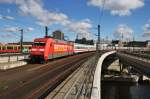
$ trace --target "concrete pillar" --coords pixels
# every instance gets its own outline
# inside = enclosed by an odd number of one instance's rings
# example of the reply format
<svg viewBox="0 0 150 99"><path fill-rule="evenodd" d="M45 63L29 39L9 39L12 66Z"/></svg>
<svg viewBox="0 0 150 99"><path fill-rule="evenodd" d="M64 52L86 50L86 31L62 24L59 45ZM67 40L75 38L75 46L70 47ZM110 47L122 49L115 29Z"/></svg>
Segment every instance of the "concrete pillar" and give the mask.
<svg viewBox="0 0 150 99"><path fill-rule="evenodd" d="M10 62L10 56L8 56L8 62Z"/></svg>
<svg viewBox="0 0 150 99"><path fill-rule="evenodd" d="M19 57L17 54L17 61L19 60L18 56Z"/></svg>
<svg viewBox="0 0 150 99"><path fill-rule="evenodd" d="M120 72L121 74L123 70L123 65L119 59Z"/></svg>
<svg viewBox="0 0 150 99"><path fill-rule="evenodd" d="M143 75L139 75L139 81L137 82L142 82L143 80Z"/></svg>

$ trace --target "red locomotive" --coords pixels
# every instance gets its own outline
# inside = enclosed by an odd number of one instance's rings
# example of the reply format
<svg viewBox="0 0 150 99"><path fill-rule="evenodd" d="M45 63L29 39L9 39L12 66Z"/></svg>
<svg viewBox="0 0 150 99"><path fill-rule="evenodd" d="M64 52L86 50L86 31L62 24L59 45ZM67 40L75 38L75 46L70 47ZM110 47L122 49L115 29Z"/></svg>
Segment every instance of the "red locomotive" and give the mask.
<svg viewBox="0 0 150 99"><path fill-rule="evenodd" d="M31 48L30 52L30 56L31 60L33 63L38 62L42 63L50 59L61 57L65 56L72 55L75 53L81 53L91 51L95 51L96 48L95 45L89 45L77 44L67 41L60 40L52 38L49 38L48 35L48 29L49 28L45 27L45 38L38 38L34 40L34 43ZM60 32L59 35L62 35Z"/></svg>
<svg viewBox="0 0 150 99"><path fill-rule="evenodd" d="M34 40L34 43L30 51L30 57L32 62L36 62L37 61L42 62L46 61L50 59L56 58L69 55L72 55L74 51L74 46L72 42L70 42L58 40L51 38L38 38Z"/></svg>

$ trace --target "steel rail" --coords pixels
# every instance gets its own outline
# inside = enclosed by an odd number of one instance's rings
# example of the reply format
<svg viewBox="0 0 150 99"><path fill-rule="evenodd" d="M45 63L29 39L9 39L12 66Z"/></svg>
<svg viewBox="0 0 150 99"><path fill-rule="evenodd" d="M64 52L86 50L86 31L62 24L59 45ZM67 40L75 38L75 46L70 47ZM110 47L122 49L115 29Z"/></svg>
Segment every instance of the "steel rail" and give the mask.
<svg viewBox="0 0 150 99"><path fill-rule="evenodd" d="M66 72L65 70L69 69L67 70L70 71L71 74L73 71L73 69L68 70L70 69L67 68L71 68L70 66L77 63L79 60L84 59L85 59L85 57L89 56L93 53L87 54L83 56L80 59L79 57L76 59L66 64L60 66L56 68L51 71L43 72L45 73L41 74L38 76L17 86L9 91L5 93L0 93L0 97L3 98L10 97L14 99L14 98L18 98L24 96L25 93L28 93L25 97L27 96L27 97L31 95L33 96L37 95L35 96L39 96L36 94L41 91L41 88L35 86L39 85L37 86L43 86L43 84L46 84L44 83L51 80L52 84L53 83L56 81L58 82L55 84L59 85L57 84L59 83L66 78L66 76L64 77L58 75L59 74L61 74L58 72L63 71ZM53 79L52 79L48 80L47 77L48 79L50 75L52 76ZM27 90L32 89L29 87L33 87L33 88L29 93L29 91L27 92ZM52 89L56 86L54 86L50 88L52 88ZM32 92L36 91L35 94ZM40 90L38 91L37 89L39 88ZM50 74L54 74L55 75L52 75ZM61 79L60 79L61 77L63 78ZM75 67L74 69L76 69ZM56 70L57 72L55 72ZM59 78L60 80L59 82ZM46 87L42 87L44 88ZM22 93L23 91L24 93ZM15 94L16 93L18 94Z"/></svg>

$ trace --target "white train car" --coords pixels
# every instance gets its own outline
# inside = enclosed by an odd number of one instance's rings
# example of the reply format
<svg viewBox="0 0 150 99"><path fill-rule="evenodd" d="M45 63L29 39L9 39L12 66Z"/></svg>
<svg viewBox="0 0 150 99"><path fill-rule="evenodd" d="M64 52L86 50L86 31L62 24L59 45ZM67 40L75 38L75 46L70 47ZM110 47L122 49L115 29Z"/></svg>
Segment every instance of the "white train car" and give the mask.
<svg viewBox="0 0 150 99"><path fill-rule="evenodd" d="M92 51L96 51L96 45L94 44L95 45L90 45L82 44L74 43L74 52L77 53L87 52Z"/></svg>

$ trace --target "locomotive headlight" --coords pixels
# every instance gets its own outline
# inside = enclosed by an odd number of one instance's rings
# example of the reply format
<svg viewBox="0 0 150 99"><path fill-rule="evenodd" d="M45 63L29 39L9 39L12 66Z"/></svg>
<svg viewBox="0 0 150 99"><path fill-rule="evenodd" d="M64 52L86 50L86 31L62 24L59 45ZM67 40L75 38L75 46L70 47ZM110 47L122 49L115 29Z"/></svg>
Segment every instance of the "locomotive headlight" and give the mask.
<svg viewBox="0 0 150 99"><path fill-rule="evenodd" d="M44 49L39 49L39 51L44 51Z"/></svg>
<svg viewBox="0 0 150 99"><path fill-rule="evenodd" d="M37 51L37 49L32 48L31 51Z"/></svg>

